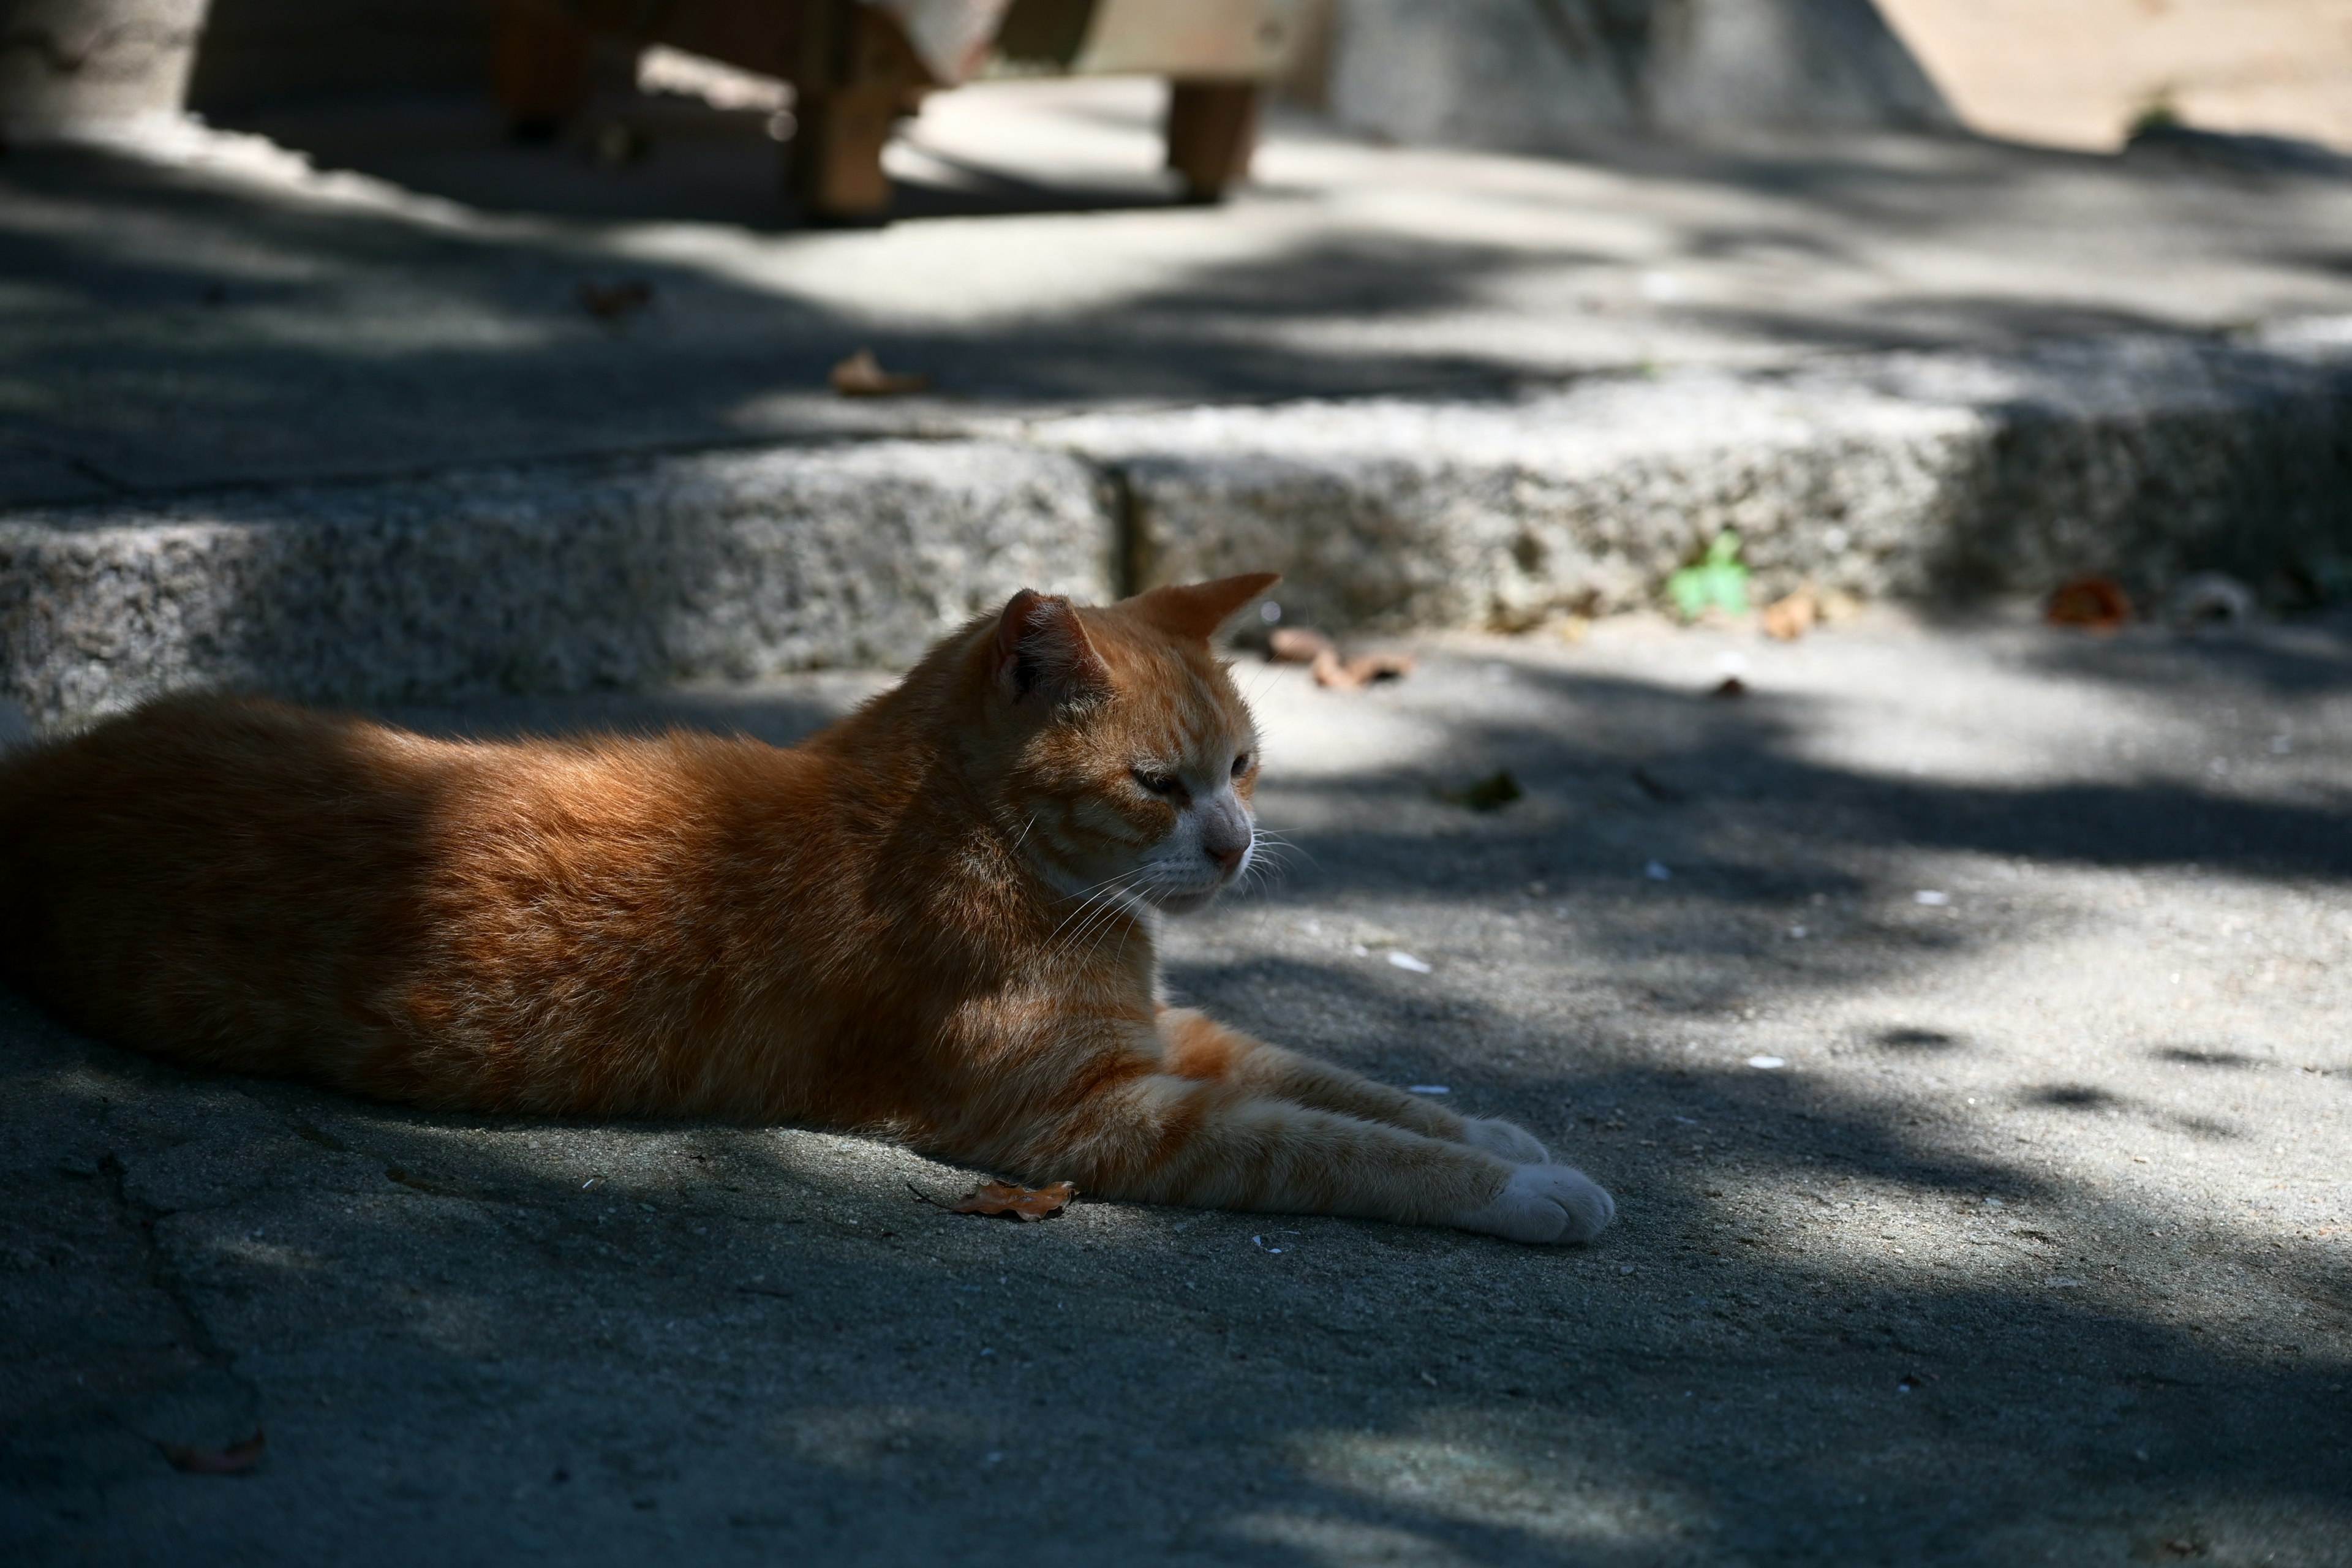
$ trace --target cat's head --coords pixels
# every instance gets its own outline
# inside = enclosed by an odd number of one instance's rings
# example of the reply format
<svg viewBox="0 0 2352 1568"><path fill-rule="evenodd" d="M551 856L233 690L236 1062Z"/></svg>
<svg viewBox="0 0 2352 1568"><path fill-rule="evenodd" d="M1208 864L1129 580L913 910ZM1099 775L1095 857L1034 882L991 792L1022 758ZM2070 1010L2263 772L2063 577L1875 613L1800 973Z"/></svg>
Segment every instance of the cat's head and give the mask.
<svg viewBox="0 0 2352 1568"><path fill-rule="evenodd" d="M1017 825L1022 857L1062 893L1183 912L1201 908L1247 872L1257 847L1251 797L1258 772L1258 742L1253 718L1209 641L1223 622L1279 579L1259 574L1153 591L1097 609L1024 590L1013 598L971 648L984 691L992 792L1002 820Z"/></svg>

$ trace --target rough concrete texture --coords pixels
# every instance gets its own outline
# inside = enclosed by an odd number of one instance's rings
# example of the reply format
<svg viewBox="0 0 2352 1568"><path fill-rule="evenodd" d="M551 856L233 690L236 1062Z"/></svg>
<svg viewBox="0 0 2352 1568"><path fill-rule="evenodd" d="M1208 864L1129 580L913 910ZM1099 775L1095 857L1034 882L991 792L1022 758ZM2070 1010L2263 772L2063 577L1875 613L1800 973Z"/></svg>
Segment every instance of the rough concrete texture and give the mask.
<svg viewBox="0 0 2352 1568"><path fill-rule="evenodd" d="M2352 590L2352 352L2315 342L2301 352L2146 338L2070 345L2028 360L1923 354L1859 358L1786 375L1672 372L1485 402L1377 399L1078 418L1037 431L1112 467L1130 496L1138 568L1148 584L1274 568L1290 576L1286 604L1332 627L1520 626L1559 609L1587 613L1643 605L1722 528L1737 527L1766 592L1805 582L1874 596L2043 587L2073 571L2107 570L2145 593L2196 570L2223 568L2262 583L2284 570Z"/></svg>
<svg viewBox="0 0 2352 1568"><path fill-rule="evenodd" d="M1570 152L1609 134L1720 135L1761 128L1947 129L1958 123L1940 94L1868 0L1335 0L1327 100L1340 123L1396 141L1530 152Z"/></svg>
<svg viewBox="0 0 2352 1568"><path fill-rule="evenodd" d="M20 514L0 524L0 691L42 721L108 711L179 687L226 684L344 702L645 686L693 678L751 679L804 668L906 663L949 629L1030 584L1099 600L1111 595L1109 541L1092 471L1068 458L1003 444L884 442L675 458L611 468L574 465L466 471L404 483L251 490L142 508Z"/></svg>
<svg viewBox="0 0 2352 1568"><path fill-rule="evenodd" d="M1039 1226L961 1218L916 1200L964 1193L972 1175L836 1135L770 1127L558 1123L415 1114L281 1083L189 1076L86 1039L0 996L0 1556L19 1563L577 1563L1403 1565L2210 1563L2333 1568L2352 1556L2352 1055L2347 1055L2352 625L2320 622L2189 640L2141 628L2101 641L1999 617L1936 628L1885 615L1790 647L1622 616L1571 648L1548 637L1424 640L1412 679L1349 698L1317 691L1299 670L1243 668L1266 733L1265 823L1287 842L1276 880L1166 933L1176 990L1241 1026L1530 1126L1614 1189L1621 1220L1592 1249L1551 1252L1440 1231L1086 1203ZM407 716L446 730L694 721L791 737L866 689L839 676L653 700L507 701ZM259 1431L267 1454L242 1477L174 1472L156 1445L233 1446ZM1490 815L1433 795L1502 766L1528 794ZM1748 698L1703 695L1739 658Z"/></svg>
<svg viewBox="0 0 2352 1568"><path fill-rule="evenodd" d="M25 142L75 135L131 121L175 116L183 109L197 40L203 29L208 0L0 0L0 135Z"/></svg>
<svg viewBox="0 0 2352 1568"><path fill-rule="evenodd" d="M424 106L273 121L284 145L193 128L104 150L23 152L0 171L0 524L19 564L0 586L5 689L45 715L93 711L175 682L232 680L327 696L560 687L887 656L1046 560L1049 582L1116 585L1215 564L1286 566L1301 611L1335 626L1516 623L1551 608L1635 604L1718 521L1741 522L1770 586L1805 574L1873 593L2023 585L2096 566L2146 588L2200 566L2341 592L2352 181L2171 170L1922 136L1745 142L1740 147L1602 149L1576 163L1369 145L1301 121L1275 127L1252 188L1221 210L1178 205L1167 183L1151 83L987 84L940 96L888 153L906 220L874 234L785 228L763 117L640 101L652 151L640 163L606 168L578 146L514 147L489 116ZM1039 556L988 563L958 480L877 492L907 535L955 542L908 595L879 586L848 610L680 608L705 572L666 542L717 540L785 599L835 570L829 525L753 527L727 484L674 483L673 453L909 439L992 443L1005 471L1058 475L1013 510ZM936 380L934 395L852 403L825 391L826 370L858 345ZM385 551L415 563L392 598L354 586ZM599 316L581 302L627 282L645 289ZM899 466L889 446L861 469L878 484ZM444 583L478 551L482 585ZM781 474L798 458L743 457Z"/></svg>
<svg viewBox="0 0 2352 1568"><path fill-rule="evenodd" d="M2038 588L2085 569L2110 572L2147 596L2195 571L2221 569L2303 594L2352 592L2352 352L2323 334L2262 346L2114 339L2021 360L1920 354L1854 359L1786 375L1684 370L1482 401L1369 398L1036 421L1023 443L876 441L828 448L468 472L436 480L256 491L166 506L91 508L0 519L0 691L46 721L105 711L180 686L233 684L346 700L456 698L499 690L557 692L906 660L943 630L1026 584L1097 600L1149 584L1277 569L1293 621L1337 629L1521 628L1553 616L1642 607L1722 528L1737 528L1766 595L1807 584L1873 598Z"/></svg>
<svg viewBox="0 0 2352 1568"><path fill-rule="evenodd" d="M1162 167L1152 83L983 84L938 97L890 152L903 220L878 233L796 231L774 198L778 151L756 116L648 114L650 150L641 163L605 168L575 146L513 146L492 117L416 109L270 120L283 148L214 132L127 154L27 151L0 167L0 493L11 506L265 482L409 474L446 466L876 433L1002 432L1022 417L1112 407L1476 392L1654 367L1783 369L1836 354L1912 350L2010 354L2129 331L2200 336L2296 318L2352 315L2352 182L2140 168L2126 162L1937 138L1746 139L1738 148L1604 148L1575 162L1371 145L1306 121L1277 122L1258 156L1256 183L1220 209L1180 205ZM825 392L826 368L863 343L889 366L932 372L937 396L850 405ZM580 307L582 283L647 283L647 306L600 320Z"/></svg>

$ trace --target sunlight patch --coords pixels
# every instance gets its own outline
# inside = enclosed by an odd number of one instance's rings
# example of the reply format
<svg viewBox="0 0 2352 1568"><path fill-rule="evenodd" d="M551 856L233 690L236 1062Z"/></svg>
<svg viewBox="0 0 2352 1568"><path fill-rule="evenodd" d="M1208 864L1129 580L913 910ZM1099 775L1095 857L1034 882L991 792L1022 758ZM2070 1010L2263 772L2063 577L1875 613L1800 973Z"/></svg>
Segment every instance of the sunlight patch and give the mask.
<svg viewBox="0 0 2352 1568"><path fill-rule="evenodd" d="M1402 1528L1330 1515L1290 1510L1267 1510L1238 1517L1226 1527L1226 1533L1255 1545L1282 1547L1311 1563L1357 1568L1363 1564L1409 1565L1412 1568L1471 1568L1478 1561L1430 1536Z"/></svg>
<svg viewBox="0 0 2352 1568"><path fill-rule="evenodd" d="M1658 1541L1711 1528L1704 1509L1688 1499L1646 1481L1639 1486L1597 1471L1589 1460L1564 1448L1507 1449L1462 1435L1324 1432L1301 1435L1287 1445L1292 1461L1320 1482L1392 1508L1411 1509L1458 1522L1535 1534L1564 1545L1622 1547Z"/></svg>

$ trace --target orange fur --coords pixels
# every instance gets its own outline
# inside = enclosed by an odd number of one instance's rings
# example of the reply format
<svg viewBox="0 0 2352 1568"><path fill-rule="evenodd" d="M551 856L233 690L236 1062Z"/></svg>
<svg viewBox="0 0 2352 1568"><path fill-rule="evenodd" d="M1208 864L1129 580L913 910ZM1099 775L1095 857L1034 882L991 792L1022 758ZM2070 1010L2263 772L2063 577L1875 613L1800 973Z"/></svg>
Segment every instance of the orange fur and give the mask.
<svg viewBox="0 0 2352 1568"><path fill-rule="evenodd" d="M1069 1179L1097 1196L1471 1224L1527 1165L1472 1145L1481 1123L1155 1003L1156 911L1203 903L1247 862L1256 745L1251 719L1206 639L1274 579L1254 576L1155 592L1099 610L1026 593L940 643L900 686L794 749L680 731L656 738L460 744L246 698L177 697L0 763L0 967L16 984L91 1033L198 1068L305 1077L348 1090L429 1106L560 1115L693 1115L866 1130L1033 1180Z"/></svg>

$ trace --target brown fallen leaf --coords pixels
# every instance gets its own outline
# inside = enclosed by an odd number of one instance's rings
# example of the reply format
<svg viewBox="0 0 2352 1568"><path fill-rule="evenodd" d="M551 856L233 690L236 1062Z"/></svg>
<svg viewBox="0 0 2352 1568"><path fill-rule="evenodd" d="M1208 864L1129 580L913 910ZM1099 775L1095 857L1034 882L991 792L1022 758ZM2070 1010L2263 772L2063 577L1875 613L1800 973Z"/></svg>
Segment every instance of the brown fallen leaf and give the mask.
<svg viewBox="0 0 2352 1568"><path fill-rule="evenodd" d="M1318 686L1341 690L1355 690L1378 681L1403 679L1416 668L1417 661L1412 656L1394 654L1367 654L1342 660L1335 651L1327 649L1314 657L1310 671Z"/></svg>
<svg viewBox="0 0 2352 1568"><path fill-rule="evenodd" d="M983 1182L972 1194L952 1207L951 1213L994 1215L1011 1215L1024 1223L1046 1219L1063 1211L1077 1194L1074 1184L1065 1181L1033 1189L1004 1182Z"/></svg>
<svg viewBox="0 0 2352 1568"><path fill-rule="evenodd" d="M1817 605L1818 617L1822 625L1833 626L1853 621L1861 616L1864 608L1863 601L1855 595L1843 590L1832 589L1820 595Z"/></svg>
<svg viewBox="0 0 2352 1568"><path fill-rule="evenodd" d="M1318 632L1298 627L1279 627L1270 632L1267 637L1268 657L1272 662L1311 664L1325 654L1337 658L1337 647L1328 637Z"/></svg>
<svg viewBox="0 0 2352 1568"><path fill-rule="evenodd" d="M1818 618L1818 606L1811 591L1801 588L1769 605L1763 613L1762 626L1767 635L1778 640L1792 641L1801 638L1813 627Z"/></svg>
<svg viewBox="0 0 2352 1568"><path fill-rule="evenodd" d="M652 285L641 279L632 279L608 286L584 280L577 286L577 299L583 309L597 320L613 321L650 305L655 295Z"/></svg>
<svg viewBox="0 0 2352 1568"><path fill-rule="evenodd" d="M835 394L846 397L884 397L919 394L930 388L932 377L923 373L886 373L869 349L862 347L833 367L828 380Z"/></svg>
<svg viewBox="0 0 2352 1568"><path fill-rule="evenodd" d="M1495 812L1524 797L1525 792L1510 770L1505 769L1457 789L1441 788L1435 792L1437 798L1447 803L1483 812Z"/></svg>
<svg viewBox="0 0 2352 1568"><path fill-rule="evenodd" d="M254 1468L263 1458L266 1447L264 1434L258 1430L249 1439L220 1448L157 1441L156 1447L175 1469L191 1474L226 1475L243 1474Z"/></svg>
<svg viewBox="0 0 2352 1568"><path fill-rule="evenodd" d="M2043 616L2050 625L2073 626L2099 635L2112 634L2134 618L2130 599L2121 585L2110 577L2094 574L2074 578L2054 589L2046 604Z"/></svg>

